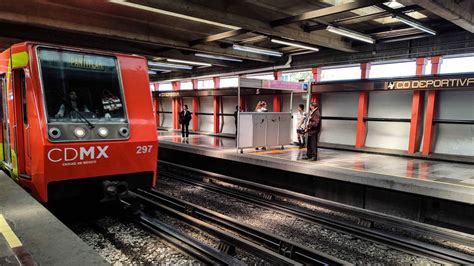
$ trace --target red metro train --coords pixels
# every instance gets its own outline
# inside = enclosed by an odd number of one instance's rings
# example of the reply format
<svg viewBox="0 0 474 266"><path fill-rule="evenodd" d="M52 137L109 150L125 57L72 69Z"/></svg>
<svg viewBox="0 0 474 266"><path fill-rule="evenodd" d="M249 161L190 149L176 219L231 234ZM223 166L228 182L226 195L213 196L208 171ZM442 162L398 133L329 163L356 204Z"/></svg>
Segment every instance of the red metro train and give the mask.
<svg viewBox="0 0 474 266"><path fill-rule="evenodd" d="M137 56L107 53L74 48L27 42L14 45L0 54L0 100L1 140L0 165L15 180L39 200L44 202L84 195L92 197L123 192L128 188L155 186L158 145L156 126L149 86L147 62L145 58Z"/></svg>

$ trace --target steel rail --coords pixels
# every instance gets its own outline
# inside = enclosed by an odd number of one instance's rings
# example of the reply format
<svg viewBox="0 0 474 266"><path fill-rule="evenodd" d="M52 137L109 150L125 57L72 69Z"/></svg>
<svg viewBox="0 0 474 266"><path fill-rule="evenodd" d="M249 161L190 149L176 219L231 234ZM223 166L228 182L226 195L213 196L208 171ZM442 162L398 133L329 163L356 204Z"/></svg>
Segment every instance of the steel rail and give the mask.
<svg viewBox="0 0 474 266"><path fill-rule="evenodd" d="M245 264L231 256L217 250L186 235L158 220L148 215L141 213L137 221L142 226L155 234L183 252L208 265L245 265Z"/></svg>
<svg viewBox="0 0 474 266"><path fill-rule="evenodd" d="M249 242L242 248L252 253L278 264L298 264L302 263L316 265L348 265L349 263L318 251L310 249L294 242L285 239L281 237L244 224L236 220L224 215L194 204L175 198L154 190L150 191L138 190L134 194L141 199L161 208L165 207L167 212L171 209L176 213L172 214L181 218L185 216L197 220L191 222L201 229L214 235L223 240L236 246L240 246L239 241ZM235 235L232 237L219 235L225 232L212 225L206 224L206 221L223 228L227 231L233 232L237 235L244 236L245 238L232 239ZM210 225L214 230L209 230ZM190 216L184 213L190 214Z"/></svg>
<svg viewBox="0 0 474 266"><path fill-rule="evenodd" d="M387 233L382 231L332 219L317 214L300 208L280 204L274 201L264 199L256 196L244 195L233 190L224 188L220 186L210 184L196 181L171 174L162 172L161 174L186 183L239 199L269 209L288 215L294 216L308 221L318 223L342 232L349 233L365 239L385 244L393 248L431 259L443 263L474 264L474 256L451 250L409 238ZM174 167L182 167L178 165ZM208 177L211 179L214 177Z"/></svg>
<svg viewBox="0 0 474 266"><path fill-rule="evenodd" d="M259 245L237 236L229 233L217 227L192 216L188 215L186 209L180 208L182 206L171 201L157 201L157 196L153 197L151 193L142 190L129 193L141 201L141 203L154 209L172 216L192 226L218 238L224 243L240 248L248 252L275 264L282 265L303 265L282 255L267 249Z"/></svg>

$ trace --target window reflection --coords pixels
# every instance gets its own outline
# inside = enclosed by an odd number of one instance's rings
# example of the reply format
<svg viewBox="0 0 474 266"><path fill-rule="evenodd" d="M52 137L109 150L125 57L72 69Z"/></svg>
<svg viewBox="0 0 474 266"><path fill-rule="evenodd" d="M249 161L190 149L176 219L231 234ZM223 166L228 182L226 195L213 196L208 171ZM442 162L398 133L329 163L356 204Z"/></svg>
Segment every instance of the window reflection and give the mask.
<svg viewBox="0 0 474 266"><path fill-rule="evenodd" d="M124 111L123 97L120 87L117 65L114 57L89 54L58 50L47 48L40 48L38 54L40 65L47 112L49 122L81 122L81 118L86 118L92 121L118 121L122 122L126 121Z"/></svg>

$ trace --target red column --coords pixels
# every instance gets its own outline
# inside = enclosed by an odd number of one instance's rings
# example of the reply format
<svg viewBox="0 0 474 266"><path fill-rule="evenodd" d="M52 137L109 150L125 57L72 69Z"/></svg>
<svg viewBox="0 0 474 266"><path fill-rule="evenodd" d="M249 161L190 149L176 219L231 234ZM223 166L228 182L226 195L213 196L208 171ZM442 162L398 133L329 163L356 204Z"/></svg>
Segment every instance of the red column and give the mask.
<svg viewBox="0 0 474 266"><path fill-rule="evenodd" d="M199 131L199 122L197 114L199 111L199 101L197 96L194 96L192 99L192 130L196 132ZM193 79L192 81L191 79L193 91L198 89L198 81L197 79Z"/></svg>
<svg viewBox="0 0 474 266"><path fill-rule="evenodd" d="M274 95L273 98L273 112L281 112L281 96L279 95ZM275 80L281 80L282 76L282 72L280 71L274 71L273 74Z"/></svg>
<svg viewBox="0 0 474 266"><path fill-rule="evenodd" d="M220 105L219 97L218 96L214 96L214 102L213 106L214 108L213 112L214 116L214 133L220 133L220 119L219 115ZM214 77L213 79L214 83L214 89L218 89L219 87L220 80L218 77Z"/></svg>
<svg viewBox="0 0 474 266"><path fill-rule="evenodd" d="M368 92L359 92L359 99L357 119L356 137L356 141L355 148L361 148L365 146L366 134L366 124L364 119L367 115L368 107L368 101L369 97ZM360 65L361 71L361 79L366 79L369 77L370 65L369 63L363 63Z"/></svg>
<svg viewBox="0 0 474 266"><path fill-rule="evenodd" d="M412 108L411 119L409 140L408 153L413 154L419 150L422 134L422 125L424 102L424 91L417 91L419 90L413 92L412 101ZM416 58L416 76L423 76L426 64L426 58Z"/></svg>
<svg viewBox="0 0 474 266"><path fill-rule="evenodd" d="M178 129L180 128L179 119L179 114L181 107L180 97L174 97L173 100L172 104L173 106L172 110L173 122L173 129ZM180 88L180 83L179 81L176 81L172 82L172 89L175 90L179 90Z"/></svg>
<svg viewBox="0 0 474 266"><path fill-rule="evenodd" d="M319 82L320 81L321 73L321 68L315 67L311 69L313 70L312 71L313 79L315 82ZM312 93L311 96L310 102L315 102L320 103L320 94L316 93Z"/></svg>
<svg viewBox="0 0 474 266"><path fill-rule="evenodd" d="M422 153L424 156L428 156L432 150L432 141L434 133L433 120L435 116L436 102L438 92L435 90L428 91L427 100L424 131L424 138L423 142ZM435 57L431 57L432 70L431 71L432 75L436 75L439 74L439 68L442 61L440 55Z"/></svg>
<svg viewBox="0 0 474 266"><path fill-rule="evenodd" d="M244 96L240 96L240 111L242 112L246 110L246 105L245 98Z"/></svg>
<svg viewBox="0 0 474 266"><path fill-rule="evenodd" d="M157 128L161 127L160 126L160 113L157 113L161 110L159 109L160 99L157 97L159 96L157 96L153 98L154 100L154 107L156 122ZM154 91L159 91L159 83L155 82L154 85Z"/></svg>

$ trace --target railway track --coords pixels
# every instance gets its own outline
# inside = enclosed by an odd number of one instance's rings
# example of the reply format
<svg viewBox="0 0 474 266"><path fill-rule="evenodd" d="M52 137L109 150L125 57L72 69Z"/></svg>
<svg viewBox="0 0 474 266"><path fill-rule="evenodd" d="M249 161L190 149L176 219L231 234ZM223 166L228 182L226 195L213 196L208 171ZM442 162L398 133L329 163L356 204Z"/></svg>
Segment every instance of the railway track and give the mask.
<svg viewBox="0 0 474 266"><path fill-rule="evenodd" d="M318 251L307 248L301 245L285 239L276 235L245 225L234 219L194 204L168 196L155 190L137 190L131 193L140 203L146 207L144 212L140 217L140 222L154 230L159 231L153 227L156 225L150 225L150 221L156 220L148 213L157 211L161 213L165 213L180 220L213 236L220 240L220 246L225 250L231 250L238 248L244 250L273 264L284 265L300 265L304 264L321 265L344 265L351 264ZM237 264L227 260L219 262L218 264Z"/></svg>
<svg viewBox="0 0 474 266"><path fill-rule="evenodd" d="M470 255L424 242L409 238L389 233L373 228L333 219L299 208L282 204L271 199L273 195L302 201L345 213L358 217L368 225L372 224L374 221L410 230L440 239L456 242L472 246L474 242L472 236L467 234L422 224L357 208L304 195L233 178L161 161L161 175L195 186L251 203L264 208L312 222L317 223L341 232L348 233L367 240L383 244L398 250L429 259L440 264L474 264L474 257ZM259 197L214 184L209 180L217 180L265 193L267 197ZM208 182L197 181L196 177L207 180ZM191 173L192 177L185 177Z"/></svg>
<svg viewBox="0 0 474 266"><path fill-rule="evenodd" d="M178 231L172 227L146 214L142 213L137 219L138 223L147 229L174 246L176 248L204 263L210 265L245 265L231 256L230 256L196 240Z"/></svg>

